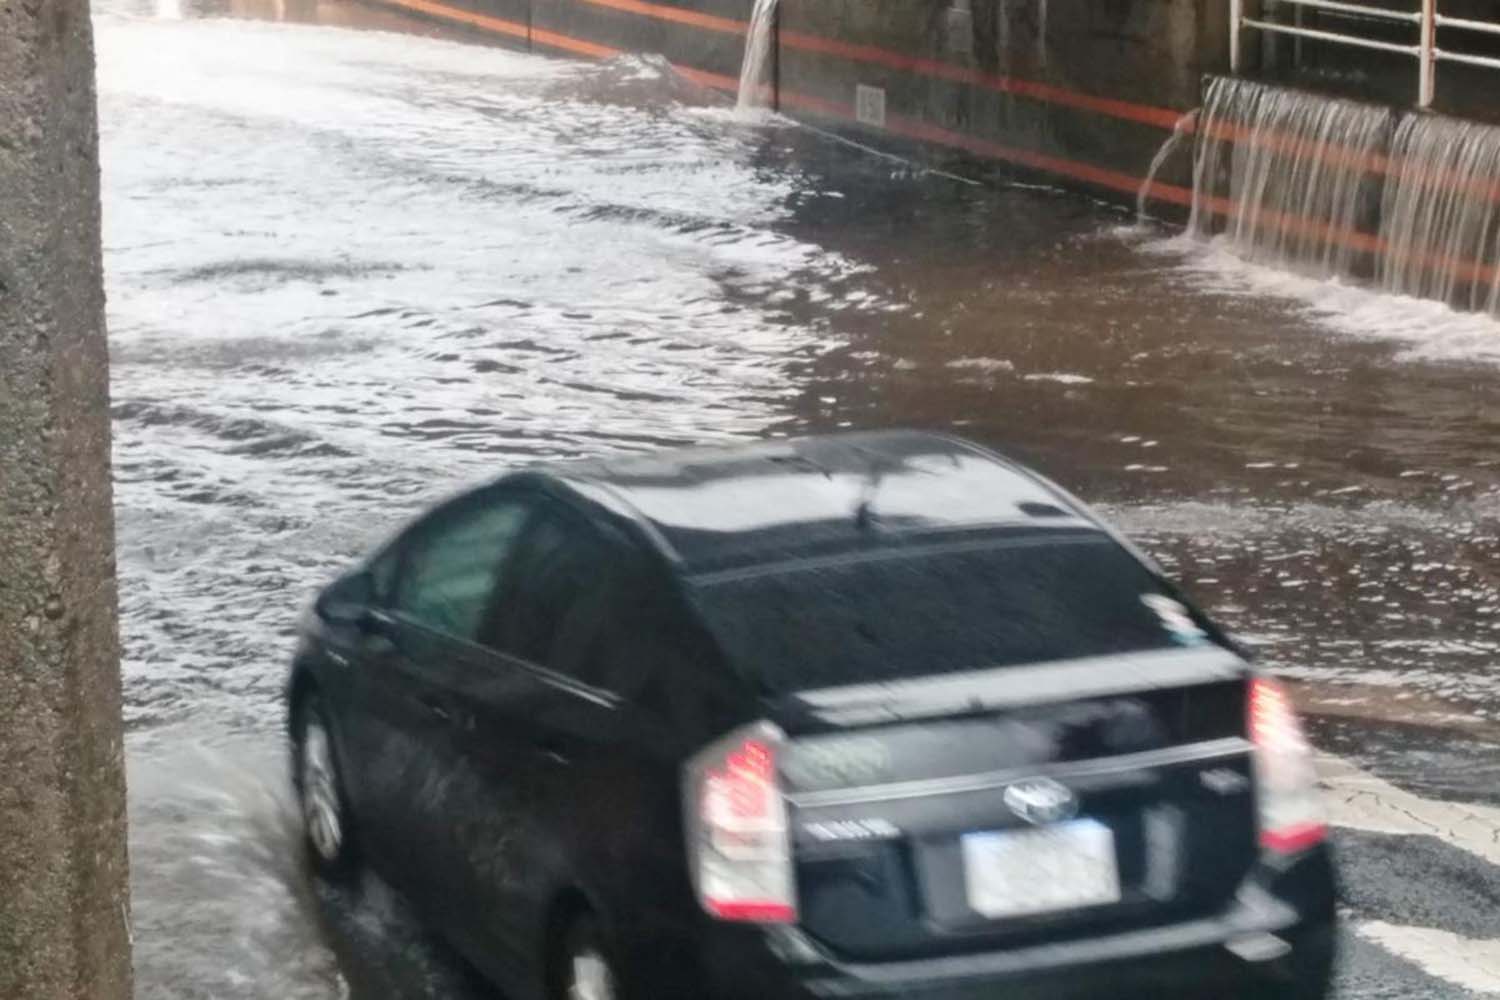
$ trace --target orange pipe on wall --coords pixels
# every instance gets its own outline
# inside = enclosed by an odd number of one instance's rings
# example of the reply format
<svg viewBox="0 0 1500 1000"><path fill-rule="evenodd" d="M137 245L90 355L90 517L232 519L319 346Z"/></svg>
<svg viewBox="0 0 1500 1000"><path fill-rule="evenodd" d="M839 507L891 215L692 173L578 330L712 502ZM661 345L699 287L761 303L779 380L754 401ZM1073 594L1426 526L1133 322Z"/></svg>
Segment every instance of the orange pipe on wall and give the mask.
<svg viewBox="0 0 1500 1000"><path fill-rule="evenodd" d="M581 2L670 22L685 24L715 32L744 36L748 33L749 22L702 13L679 7L640 0L581 0Z"/></svg>
<svg viewBox="0 0 1500 1000"><path fill-rule="evenodd" d="M485 30L525 40L530 37L529 25L468 11L431 0L381 0L398 6L432 16L465 24Z"/></svg>

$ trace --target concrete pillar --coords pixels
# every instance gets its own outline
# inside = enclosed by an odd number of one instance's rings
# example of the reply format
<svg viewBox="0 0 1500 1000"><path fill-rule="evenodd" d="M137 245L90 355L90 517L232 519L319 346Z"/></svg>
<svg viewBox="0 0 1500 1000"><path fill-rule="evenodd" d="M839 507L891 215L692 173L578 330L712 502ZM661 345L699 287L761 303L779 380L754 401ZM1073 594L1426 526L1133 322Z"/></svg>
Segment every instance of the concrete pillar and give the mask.
<svg viewBox="0 0 1500 1000"><path fill-rule="evenodd" d="M99 180L91 24L87 0L5 0L0 3L0 1000L128 1000L130 990L124 793L111 498L107 360L101 274Z"/></svg>

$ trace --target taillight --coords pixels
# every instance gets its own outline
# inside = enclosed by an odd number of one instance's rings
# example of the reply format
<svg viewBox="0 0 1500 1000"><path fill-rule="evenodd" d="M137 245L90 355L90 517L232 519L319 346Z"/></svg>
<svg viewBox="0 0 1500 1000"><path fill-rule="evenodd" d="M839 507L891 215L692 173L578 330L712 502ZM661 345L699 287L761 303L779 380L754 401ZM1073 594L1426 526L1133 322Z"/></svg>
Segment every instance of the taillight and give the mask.
<svg viewBox="0 0 1500 1000"><path fill-rule="evenodd" d="M696 755L686 768L685 787L689 863L700 902L709 914L720 919L764 923L793 923L797 918L795 884L786 808L777 777L777 753L785 736L770 723L758 723L735 732Z"/></svg>
<svg viewBox="0 0 1500 1000"><path fill-rule="evenodd" d="M1251 738L1255 746L1255 766L1259 807L1260 843L1267 850L1285 854L1296 853L1321 843L1327 836L1326 820L1318 792L1314 753L1303 731L1289 696L1282 684L1267 678L1256 678L1251 681L1249 719Z"/></svg>

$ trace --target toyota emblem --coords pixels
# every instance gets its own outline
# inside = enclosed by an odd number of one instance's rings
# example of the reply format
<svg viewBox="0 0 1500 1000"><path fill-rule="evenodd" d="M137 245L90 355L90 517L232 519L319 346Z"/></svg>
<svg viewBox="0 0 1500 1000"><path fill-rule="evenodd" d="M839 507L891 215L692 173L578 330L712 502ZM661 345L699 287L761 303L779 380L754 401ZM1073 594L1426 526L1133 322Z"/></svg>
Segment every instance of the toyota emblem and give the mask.
<svg viewBox="0 0 1500 1000"><path fill-rule="evenodd" d="M1016 782L1010 785L1004 791L1003 802L1019 818L1034 825L1052 824L1073 818L1078 812L1077 798L1069 788L1051 778L1039 777Z"/></svg>

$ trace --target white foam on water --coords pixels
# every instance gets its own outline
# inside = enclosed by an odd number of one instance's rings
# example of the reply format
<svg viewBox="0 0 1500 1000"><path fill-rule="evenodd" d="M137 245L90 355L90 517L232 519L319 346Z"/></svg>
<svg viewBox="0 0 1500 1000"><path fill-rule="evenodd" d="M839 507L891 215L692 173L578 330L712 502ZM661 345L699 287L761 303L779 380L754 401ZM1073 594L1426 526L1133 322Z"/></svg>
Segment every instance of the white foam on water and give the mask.
<svg viewBox="0 0 1500 1000"><path fill-rule="evenodd" d="M1061 372L1047 372L1043 373L1033 373L1024 375L1023 380L1034 382L1045 381L1068 385L1080 385L1093 383L1095 379L1091 377L1075 373Z"/></svg>
<svg viewBox="0 0 1500 1000"><path fill-rule="evenodd" d="M1315 278L1246 260L1235 253L1221 236L1205 243L1186 236L1163 238L1155 236L1141 241L1140 250L1166 262L1170 268L1202 289L1222 294L1279 299L1334 333L1367 339L1399 342L1405 345L1399 356L1404 360L1500 364L1500 319L1480 313L1463 312L1437 301L1389 294L1336 279Z"/></svg>
<svg viewBox="0 0 1500 1000"><path fill-rule="evenodd" d="M1201 246L1184 257L1183 268L1224 289L1293 300L1319 321L1341 332L1408 343L1405 358L1442 361L1500 361L1500 275L1493 272L1496 252L1495 223L1500 207L1492 193L1500 168L1500 129L1439 115L1406 114L1384 106L1324 96L1238 78L1222 77L1209 81L1195 134L1192 207L1186 230ZM1379 202L1378 253L1341 234L1364 231L1371 204ZM1152 177L1178 141L1175 132L1152 163ZM1351 162L1383 160L1392 165L1382 176Z"/></svg>
<svg viewBox="0 0 1500 1000"><path fill-rule="evenodd" d="M964 357L947 362L946 367L958 370L970 370L988 374L1014 371L1015 367L1014 363L1006 359L1000 359L984 357Z"/></svg>
<svg viewBox="0 0 1500 1000"><path fill-rule="evenodd" d="M175 730L156 733L150 741L132 740L129 766L134 963L141 1000L262 1000L341 1000L349 989L320 932L315 901L304 873L301 831L287 776L286 757L275 743L245 739L223 747L208 747Z"/></svg>

